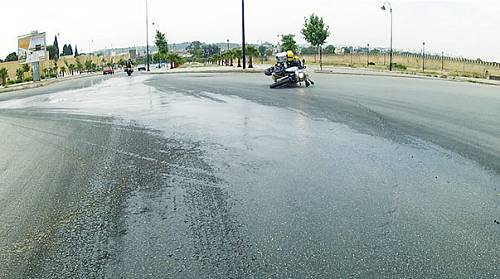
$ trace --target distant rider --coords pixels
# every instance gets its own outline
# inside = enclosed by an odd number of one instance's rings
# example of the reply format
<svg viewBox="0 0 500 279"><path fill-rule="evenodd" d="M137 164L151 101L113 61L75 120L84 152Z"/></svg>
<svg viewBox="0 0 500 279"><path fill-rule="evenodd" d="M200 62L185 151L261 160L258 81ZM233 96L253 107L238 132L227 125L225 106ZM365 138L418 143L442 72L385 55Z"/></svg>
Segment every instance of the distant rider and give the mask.
<svg viewBox="0 0 500 279"><path fill-rule="evenodd" d="M132 68L132 66L133 64L131 59L128 59L126 63L126 67L128 68Z"/></svg>

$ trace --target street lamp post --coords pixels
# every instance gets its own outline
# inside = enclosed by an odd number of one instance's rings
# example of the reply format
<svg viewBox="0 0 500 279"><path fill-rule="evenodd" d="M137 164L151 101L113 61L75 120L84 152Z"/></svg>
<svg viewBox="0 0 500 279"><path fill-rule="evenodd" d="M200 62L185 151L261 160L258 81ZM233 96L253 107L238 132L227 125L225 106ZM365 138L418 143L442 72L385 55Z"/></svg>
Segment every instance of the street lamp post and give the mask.
<svg viewBox="0 0 500 279"><path fill-rule="evenodd" d="M422 55L422 72L425 72L425 42L423 42Z"/></svg>
<svg viewBox="0 0 500 279"><path fill-rule="evenodd" d="M149 73L150 69L150 65L149 48L149 26L148 9L148 0L146 0L146 56L147 70Z"/></svg>
<svg viewBox="0 0 500 279"><path fill-rule="evenodd" d="M229 52L230 48L230 42L228 38L227 40L227 49Z"/></svg>
<svg viewBox="0 0 500 279"><path fill-rule="evenodd" d="M368 42L367 47L367 67L369 67L369 57L370 49L370 45Z"/></svg>
<svg viewBox="0 0 500 279"><path fill-rule="evenodd" d="M244 9L245 5L244 4L244 0L242 0L242 55L243 69L246 69L246 50L245 33L245 13Z"/></svg>
<svg viewBox="0 0 500 279"><path fill-rule="evenodd" d="M384 2L383 6L381 8L384 12L387 8L385 7L388 6L389 8L391 25L390 23L390 61L389 70L392 71L393 64L392 59L393 61L393 13L392 6L390 2Z"/></svg>

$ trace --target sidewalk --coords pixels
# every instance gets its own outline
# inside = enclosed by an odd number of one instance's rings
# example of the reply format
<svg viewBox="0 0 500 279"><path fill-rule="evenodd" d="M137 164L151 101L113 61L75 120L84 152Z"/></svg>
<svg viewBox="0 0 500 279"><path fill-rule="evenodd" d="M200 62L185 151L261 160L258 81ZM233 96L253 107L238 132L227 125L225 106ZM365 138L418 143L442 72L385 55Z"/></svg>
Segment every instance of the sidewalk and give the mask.
<svg viewBox="0 0 500 279"><path fill-rule="evenodd" d="M46 86L55 83L82 78L95 76L102 75L102 73L82 73L84 74L76 75L68 75L64 77L54 78L37 82L29 82L11 85L7 87L0 87L0 94L3 93L22 90L36 88Z"/></svg>

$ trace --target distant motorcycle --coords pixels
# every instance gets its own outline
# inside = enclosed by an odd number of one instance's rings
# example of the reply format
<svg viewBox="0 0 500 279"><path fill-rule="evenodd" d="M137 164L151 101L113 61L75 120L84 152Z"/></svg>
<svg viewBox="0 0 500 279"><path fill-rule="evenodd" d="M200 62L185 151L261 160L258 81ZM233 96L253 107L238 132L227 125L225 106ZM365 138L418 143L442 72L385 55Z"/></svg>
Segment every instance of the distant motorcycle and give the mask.
<svg viewBox="0 0 500 279"><path fill-rule="evenodd" d="M124 71L126 72L128 76L131 76L133 72L133 68L130 66L126 66L128 67L125 67Z"/></svg>
<svg viewBox="0 0 500 279"><path fill-rule="evenodd" d="M272 76L274 83L270 85L270 88L275 89L275 88L288 87L299 85L303 82L308 88L310 85L314 85L314 83L309 77L305 69L306 67L302 65L300 67L296 66L292 67L287 67L286 58L287 60L286 53L277 53L276 58L277 62L275 66L269 68L265 71L265 75Z"/></svg>

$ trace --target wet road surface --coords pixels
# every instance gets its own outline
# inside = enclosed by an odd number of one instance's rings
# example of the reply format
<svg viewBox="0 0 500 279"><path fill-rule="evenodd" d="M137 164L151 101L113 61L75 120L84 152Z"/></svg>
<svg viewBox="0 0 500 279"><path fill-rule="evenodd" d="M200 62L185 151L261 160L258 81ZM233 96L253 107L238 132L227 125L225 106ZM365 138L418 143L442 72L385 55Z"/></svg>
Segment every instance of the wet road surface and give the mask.
<svg viewBox="0 0 500 279"><path fill-rule="evenodd" d="M22 92L0 94L0 278L431 278L496 278L500 276L500 92L497 87L443 81L377 77L316 75L316 87L269 90L266 76L254 74L184 74L83 79Z"/></svg>

